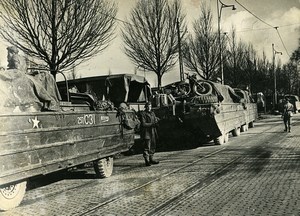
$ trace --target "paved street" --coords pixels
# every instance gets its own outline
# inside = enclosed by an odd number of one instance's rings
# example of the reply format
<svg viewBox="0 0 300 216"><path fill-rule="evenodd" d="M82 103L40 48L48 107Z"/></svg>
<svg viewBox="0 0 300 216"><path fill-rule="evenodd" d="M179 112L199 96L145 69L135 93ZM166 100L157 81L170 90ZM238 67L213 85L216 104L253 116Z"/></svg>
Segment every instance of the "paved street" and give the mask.
<svg viewBox="0 0 300 216"><path fill-rule="evenodd" d="M254 127L236 137L229 137L229 143L217 147L211 143L183 150L158 152L156 156L160 161L159 165L145 167L141 155L125 156L115 160L114 174L109 178L105 179L96 179L92 169L72 171L66 174L52 175L37 179L31 181L25 199L18 208L5 212L0 212L0 216L5 215L15 216L20 215L134 215L224 215L232 216L247 215L274 215L283 216L300 215L300 118L300 114L296 114L293 118L292 133L283 132L284 127L280 116L265 116L256 122Z"/></svg>

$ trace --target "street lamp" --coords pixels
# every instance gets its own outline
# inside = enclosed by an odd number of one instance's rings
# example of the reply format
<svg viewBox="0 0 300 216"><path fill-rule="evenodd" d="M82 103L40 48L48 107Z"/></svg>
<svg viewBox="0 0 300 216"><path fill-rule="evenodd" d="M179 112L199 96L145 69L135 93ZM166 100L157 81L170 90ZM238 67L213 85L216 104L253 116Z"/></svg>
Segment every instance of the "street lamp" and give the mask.
<svg viewBox="0 0 300 216"><path fill-rule="evenodd" d="M223 63L222 49L221 38L220 26L221 20L222 9L225 8L230 7L233 9L231 10L236 10L236 7L233 5L228 5L224 4L221 0L217 0L218 19L218 38L220 49L219 57L220 63L221 79L221 83L224 84L224 80Z"/></svg>
<svg viewBox="0 0 300 216"><path fill-rule="evenodd" d="M273 66L274 82L274 102L273 107L275 111L275 107L277 103L277 83L276 78L275 63L275 55L278 54L282 55L282 52L279 52L275 50L274 45L273 43L272 45L273 61L272 60Z"/></svg>

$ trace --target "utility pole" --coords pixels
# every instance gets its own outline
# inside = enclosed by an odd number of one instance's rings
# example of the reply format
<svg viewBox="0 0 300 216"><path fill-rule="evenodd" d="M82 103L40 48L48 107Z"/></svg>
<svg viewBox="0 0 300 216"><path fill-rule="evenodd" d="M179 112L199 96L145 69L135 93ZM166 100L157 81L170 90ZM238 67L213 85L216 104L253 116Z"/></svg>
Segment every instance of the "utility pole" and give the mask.
<svg viewBox="0 0 300 216"><path fill-rule="evenodd" d="M272 61L273 67L274 83L274 102L273 106L274 110L275 110L277 103L277 85L275 65L275 55L277 54L281 54L282 56L282 52L279 52L275 50L274 45L273 43L272 45L272 49L273 57Z"/></svg>
<svg viewBox="0 0 300 216"><path fill-rule="evenodd" d="M176 27L177 27L178 43L179 59L180 76L180 81L183 81L184 80L184 76L183 63L182 57L181 42L180 31L180 27L178 18L177 17Z"/></svg>
<svg viewBox="0 0 300 216"><path fill-rule="evenodd" d="M218 18L218 33L219 51L219 57L220 65L221 79L221 83L224 84L224 79L223 62L223 49L221 41L221 28L220 30L221 21L222 9L225 8L231 7L232 10L236 10L236 9L235 5L228 5L224 4L221 0L217 0L217 4ZM221 6L218 5L220 4Z"/></svg>

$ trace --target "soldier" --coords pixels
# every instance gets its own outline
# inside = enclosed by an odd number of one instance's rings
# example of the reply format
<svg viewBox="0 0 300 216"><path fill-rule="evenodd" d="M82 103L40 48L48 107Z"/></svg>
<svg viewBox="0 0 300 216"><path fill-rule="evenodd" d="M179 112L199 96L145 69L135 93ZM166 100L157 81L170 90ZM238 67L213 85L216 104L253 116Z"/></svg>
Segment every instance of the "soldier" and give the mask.
<svg viewBox="0 0 300 216"><path fill-rule="evenodd" d="M284 100L284 104L283 111L282 115L285 127L285 132L291 132L291 118L293 114L294 106L289 102L288 98L285 98Z"/></svg>
<svg viewBox="0 0 300 216"><path fill-rule="evenodd" d="M8 64L8 69L18 69L20 70L25 69L21 56L19 56L18 52L19 52L17 47L13 46L9 46L11 47L7 47L8 52L7 56Z"/></svg>
<svg viewBox="0 0 300 216"><path fill-rule="evenodd" d="M158 140L158 135L157 131L158 123L159 119L156 117L155 113L151 110L152 106L150 102L145 103L145 110L141 112L141 137L144 143L144 147L143 158L144 156L146 166L151 166L151 164L157 164L160 162L153 159L153 158Z"/></svg>

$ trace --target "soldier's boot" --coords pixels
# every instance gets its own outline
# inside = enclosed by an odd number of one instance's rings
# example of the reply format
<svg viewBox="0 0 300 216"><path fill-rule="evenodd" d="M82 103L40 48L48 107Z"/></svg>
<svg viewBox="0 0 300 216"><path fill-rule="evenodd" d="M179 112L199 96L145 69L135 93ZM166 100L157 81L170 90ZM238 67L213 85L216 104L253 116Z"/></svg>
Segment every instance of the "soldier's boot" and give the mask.
<svg viewBox="0 0 300 216"><path fill-rule="evenodd" d="M145 165L147 166L151 166L151 164L148 158L146 157L144 157L145 161Z"/></svg>
<svg viewBox="0 0 300 216"><path fill-rule="evenodd" d="M150 156L149 160L150 159L149 163L150 161L150 164L157 165L155 164L159 164L159 161L153 159L153 156Z"/></svg>

